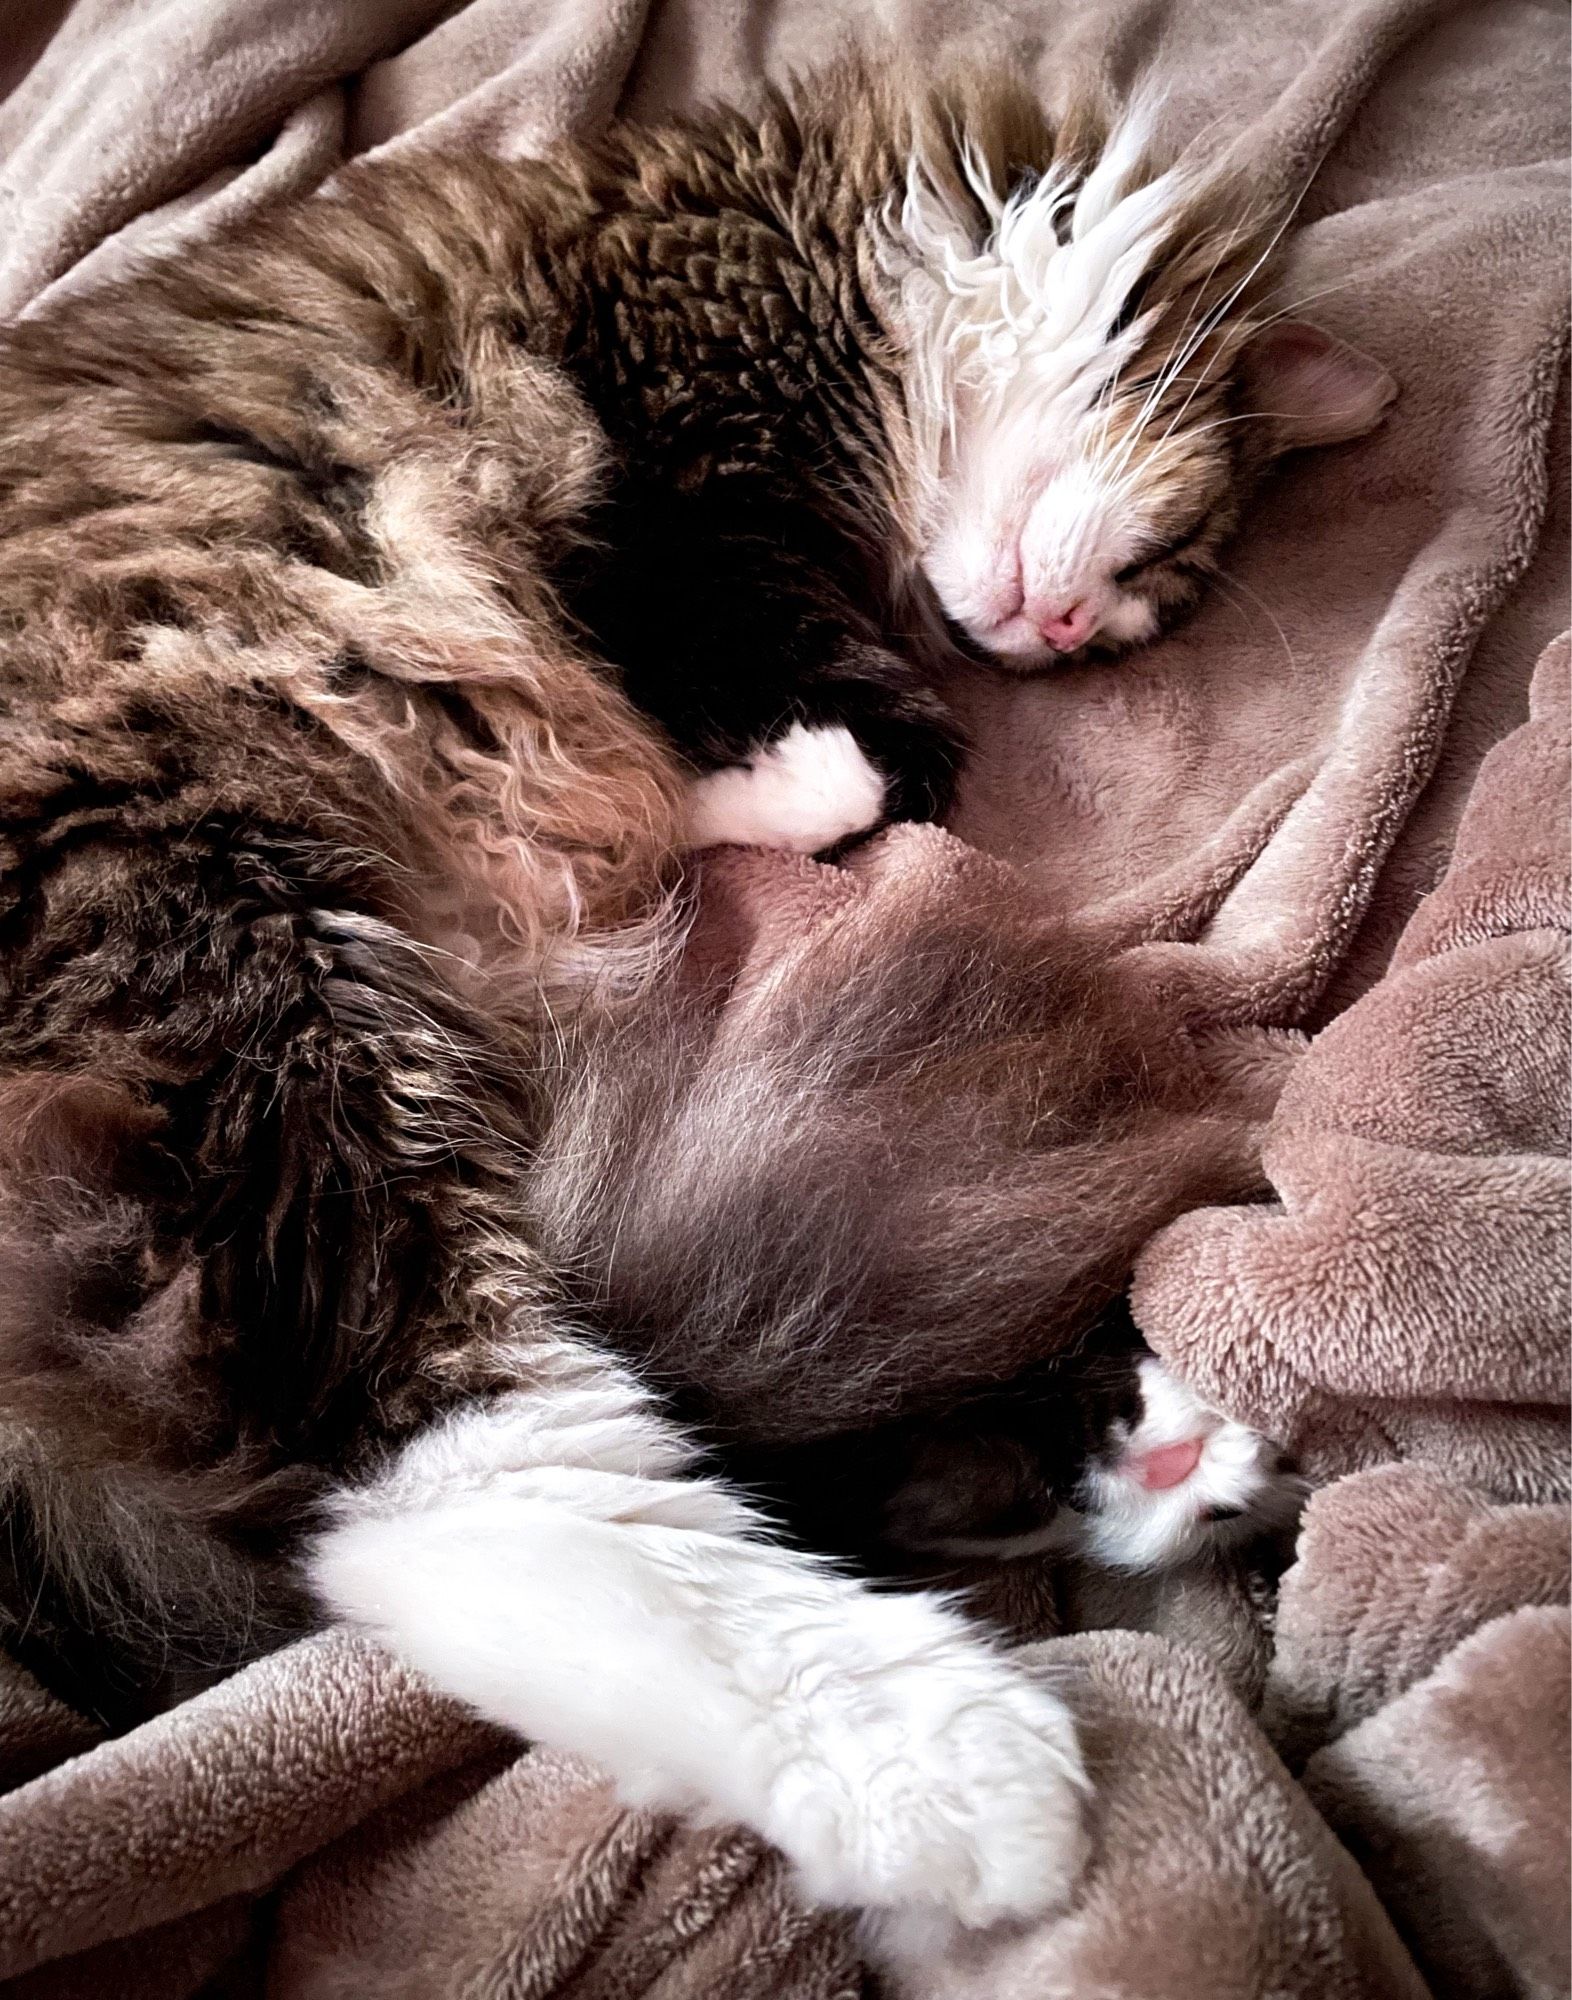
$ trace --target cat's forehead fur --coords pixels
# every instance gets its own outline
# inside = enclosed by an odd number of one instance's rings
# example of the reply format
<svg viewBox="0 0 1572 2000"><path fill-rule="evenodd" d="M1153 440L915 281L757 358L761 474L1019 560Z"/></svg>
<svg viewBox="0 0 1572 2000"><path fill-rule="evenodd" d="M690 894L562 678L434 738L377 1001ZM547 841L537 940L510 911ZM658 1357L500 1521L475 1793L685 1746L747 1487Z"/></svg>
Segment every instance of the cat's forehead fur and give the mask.
<svg viewBox="0 0 1572 2000"><path fill-rule="evenodd" d="M885 262L898 291L910 417L922 478L932 483L965 462L965 428L1057 439L1087 449L1127 484L1138 448L1144 473L1176 507L1205 497L1191 488L1206 474L1185 448L1227 390L1232 366L1259 324L1263 302L1276 279L1283 215L1274 205L1253 199L1234 172L1185 162L1159 167L1153 151L1154 106L1139 99L1117 108L1093 92L1074 118L1057 126L1039 112L1034 135L1017 93L997 100L975 89L933 113L914 134L900 195L886 210Z"/></svg>
<svg viewBox="0 0 1572 2000"><path fill-rule="evenodd" d="M1266 303L1279 277L1288 206L1251 188L1237 167L1187 156L1164 163L1154 141L1156 107L1139 96L1121 104L1095 81L1069 92L1070 110L1052 117L1025 84L980 65L920 78L897 59L862 55L778 97L753 135L757 173L781 171L772 206L858 333L883 426L870 460L899 572L925 572L953 619L957 597L1003 590L1030 560L1040 597L1089 574L1109 576L1203 520L1185 575L1143 579L1145 599L1123 598L1127 630L1108 622L1114 639L1150 636L1159 609L1183 602L1237 515L1237 497L1274 451L1269 428L1230 408L1247 345L1270 317Z"/></svg>

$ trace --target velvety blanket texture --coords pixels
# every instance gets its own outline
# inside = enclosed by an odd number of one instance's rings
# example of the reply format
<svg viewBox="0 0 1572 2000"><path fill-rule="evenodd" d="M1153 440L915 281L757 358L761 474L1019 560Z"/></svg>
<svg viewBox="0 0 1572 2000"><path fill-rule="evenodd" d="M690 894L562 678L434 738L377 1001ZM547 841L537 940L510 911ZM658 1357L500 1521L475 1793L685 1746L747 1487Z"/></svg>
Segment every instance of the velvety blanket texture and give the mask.
<svg viewBox="0 0 1572 2000"><path fill-rule="evenodd" d="M654 113L802 68L870 24L924 55L970 44L1062 100L1089 65L1151 68L1170 138L1243 149L1264 184L1308 185L1289 295L1392 368L1403 394L1383 428L1355 444L1290 461L1254 505L1221 587L1187 628L1129 660L1016 683L973 671L953 688L977 741L952 833L896 831L847 871L758 857L711 864L747 964L789 977L794 939L856 904L866 950L897 950L945 897L993 897L1002 924L1027 900L1099 929L1141 990L1182 1013L1249 1106L1273 1200L1185 1212L1144 1247L1133 1302L1148 1340L1210 1399L1288 1443L1317 1482L1293 1564L1272 1594L1245 1570L1199 1569L1151 1587L1014 1563L977 1580L978 1601L1014 1628L1081 1710L1098 1783L1095 1856L1072 1914L1026 1934L982 1937L917 1981L923 2000L1324 2000L1568 1993L1568 680L1566 11L1556 0L877 0L12 0L0 33L0 313L94 286L287 189L312 189L349 155L443 141L525 154L623 111ZM11 1995L427 2000L836 2000L874 1990L843 1921L803 1911L775 1857L733 1830L681 1827L620 1807L594 1772L487 1731L368 1646L332 1632L284 1651L115 1742L0 1661L0 1978Z"/></svg>

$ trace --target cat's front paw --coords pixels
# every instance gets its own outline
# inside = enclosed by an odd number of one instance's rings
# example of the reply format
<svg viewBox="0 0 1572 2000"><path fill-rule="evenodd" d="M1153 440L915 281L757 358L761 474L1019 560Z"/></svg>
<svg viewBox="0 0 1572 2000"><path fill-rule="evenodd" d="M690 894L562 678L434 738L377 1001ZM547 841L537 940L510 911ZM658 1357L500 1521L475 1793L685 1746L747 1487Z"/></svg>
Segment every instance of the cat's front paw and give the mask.
<svg viewBox="0 0 1572 2000"><path fill-rule="evenodd" d="M759 747L745 764L726 767L695 780L689 795L688 841L695 848L719 845L757 846L812 855L875 827L884 815L886 784L846 727L795 723L780 736Z"/></svg>
<svg viewBox="0 0 1572 2000"><path fill-rule="evenodd" d="M828 1675L806 1690L796 1718L801 1741L770 1787L768 1831L794 1864L808 1893L825 1904L862 1909L892 1948L933 1943L952 1930L1041 1917L1066 1909L1085 1862L1087 1783L1073 1716L1058 1695L968 1634L918 1646L899 1660ZM896 1608L885 1599L873 1613Z"/></svg>

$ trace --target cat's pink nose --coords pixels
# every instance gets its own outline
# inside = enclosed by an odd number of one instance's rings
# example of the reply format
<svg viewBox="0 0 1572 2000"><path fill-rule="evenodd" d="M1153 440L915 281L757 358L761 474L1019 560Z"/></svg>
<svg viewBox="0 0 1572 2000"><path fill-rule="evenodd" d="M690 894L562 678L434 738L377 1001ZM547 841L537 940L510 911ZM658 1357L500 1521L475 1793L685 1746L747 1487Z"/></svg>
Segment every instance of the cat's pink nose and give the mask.
<svg viewBox="0 0 1572 2000"><path fill-rule="evenodd" d="M1082 599L1065 606L1054 608L1036 615L1035 621L1042 636L1050 646L1060 651L1070 651L1081 645L1091 635L1095 622L1095 614L1088 600Z"/></svg>

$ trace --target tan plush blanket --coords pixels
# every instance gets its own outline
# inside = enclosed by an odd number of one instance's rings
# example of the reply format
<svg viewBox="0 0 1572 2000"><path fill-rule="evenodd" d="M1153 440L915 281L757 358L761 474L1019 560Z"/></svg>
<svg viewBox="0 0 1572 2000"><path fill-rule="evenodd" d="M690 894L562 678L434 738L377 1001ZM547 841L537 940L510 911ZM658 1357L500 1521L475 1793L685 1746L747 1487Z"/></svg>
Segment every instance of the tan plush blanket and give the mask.
<svg viewBox="0 0 1572 2000"><path fill-rule="evenodd" d="M1134 1298L1147 1338L1221 1405L1290 1442L1321 1484L1275 1605L1244 1574L1196 1572L1148 1589L1010 1565L978 1585L1081 1707L1099 1780L1097 1852L1076 1911L1039 1932L986 1939L918 1981L928 2000L1170 2000L1567 1993L1567 654L1565 14L1559 4L1367 0L880 0L877 21L919 50L972 41L1061 96L1082 62L1154 65L1173 135L1245 147L1262 178L1294 179L1331 147L1306 200L1292 289L1308 313L1382 358L1404 387L1386 427L1355 445L1291 463L1255 506L1222 588L1193 625L1132 660L1016 685L976 673L955 686L978 740L955 832L894 835L851 876L788 870L803 923L862 897L872 949L892 949L945 897L1029 896L1100 928L1153 999L1233 1038L1241 1079L1288 1076L1263 1135L1270 1203L1188 1212L1144 1248ZM869 1990L843 1924L800 1911L775 1859L730 1830L678 1828L619 1808L592 1772L495 1738L360 1644L333 1633L291 1649L111 1744L13 1670L0 1672L0 1976L17 1995L198 1995L836 2000ZM162 0L14 0L0 29L0 312L103 279L282 188L311 188L350 153L441 138L524 152L624 108L650 112L812 61L867 14L846 0ZM754 951L776 951L784 878L760 865L733 884L762 913Z"/></svg>

